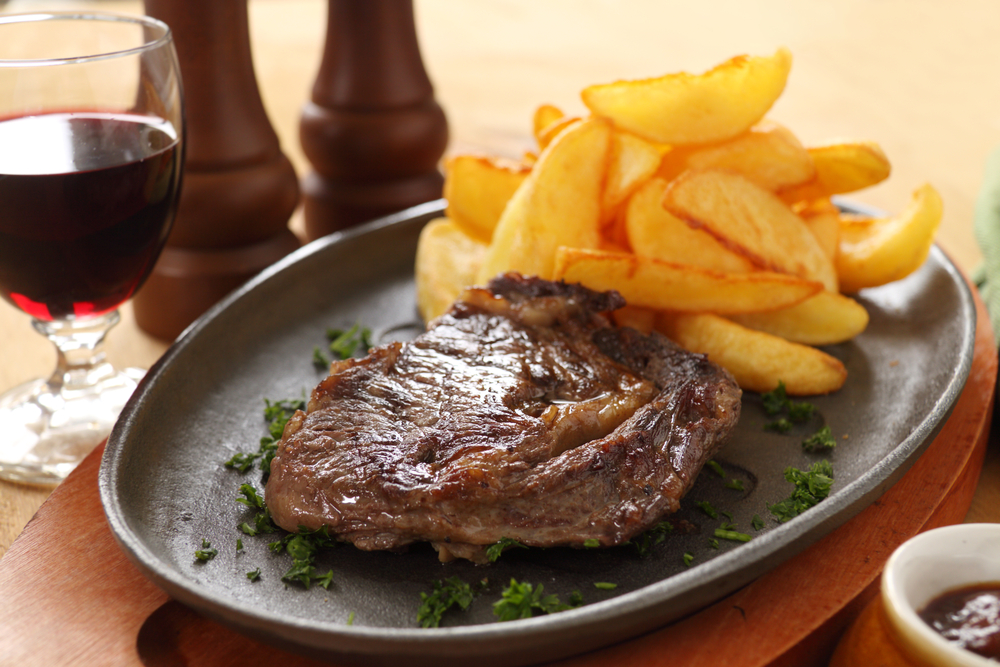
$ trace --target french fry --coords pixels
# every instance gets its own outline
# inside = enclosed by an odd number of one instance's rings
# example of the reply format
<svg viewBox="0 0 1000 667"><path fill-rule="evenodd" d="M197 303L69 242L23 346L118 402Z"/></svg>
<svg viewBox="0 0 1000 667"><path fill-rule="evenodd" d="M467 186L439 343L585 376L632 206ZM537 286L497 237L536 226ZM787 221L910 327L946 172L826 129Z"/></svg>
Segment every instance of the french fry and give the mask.
<svg viewBox="0 0 1000 667"><path fill-rule="evenodd" d="M896 216L873 220L868 224L841 224L839 250L835 264L844 293L852 293L867 287L876 287L905 277L920 267L927 258L943 216L943 203L939 194L931 185L925 184L915 191L907 208Z"/></svg>
<svg viewBox="0 0 1000 667"><path fill-rule="evenodd" d="M737 174L715 170L688 171L670 183L664 194L663 205L671 213L694 227L704 229L726 247L744 256L761 268L795 275L821 282L829 291L838 291L837 275L830 257L825 254L816 238L797 215L777 196Z"/></svg>
<svg viewBox="0 0 1000 667"><path fill-rule="evenodd" d="M659 175L670 180L687 170L720 169L739 173L764 188L773 192L809 181L816 174L812 157L794 134L782 125L765 119L745 132L724 142L705 146L688 146L670 152L664 157Z"/></svg>
<svg viewBox="0 0 1000 667"><path fill-rule="evenodd" d="M726 248L705 230L692 228L687 223L668 212L661 204L668 183L661 178L652 178L642 185L630 198L626 208L624 221L629 245L637 255L675 263L688 264L730 273L744 273L754 270L754 264L746 258Z"/></svg>
<svg viewBox="0 0 1000 667"><path fill-rule="evenodd" d="M533 116L533 120L532 124L533 130L533 136L538 140L544 130L553 123L563 118L565 115L562 110L555 106L550 104L543 104L537 108Z"/></svg>
<svg viewBox="0 0 1000 667"><path fill-rule="evenodd" d="M446 160L445 167L444 197L447 201L446 215L471 236L484 241L489 241L496 225L508 201L530 172L531 168L521 163L500 158L472 155L458 155Z"/></svg>
<svg viewBox="0 0 1000 667"><path fill-rule="evenodd" d="M415 262L415 278L418 309L425 323L445 312L465 287L474 284L478 270L486 251L486 244L467 235L459 225L447 218L437 218L427 223L419 236Z"/></svg>
<svg viewBox="0 0 1000 667"><path fill-rule="evenodd" d="M617 327L630 327L645 334L649 334L653 330L657 315L657 311L650 309L631 305L627 305L611 313L612 317Z"/></svg>
<svg viewBox="0 0 1000 667"><path fill-rule="evenodd" d="M737 274L720 272L689 265L677 264L629 254L561 246L556 253L554 276L568 282L577 283L598 291L617 290L630 305L656 309L690 312L743 313L780 309L798 303L822 290L822 284L786 274L763 271Z"/></svg>
<svg viewBox="0 0 1000 667"><path fill-rule="evenodd" d="M694 75L681 72L650 79L625 81L589 86L582 91L583 102L594 115L610 119L618 127L658 143L674 145L720 141L736 136L761 120L784 90L792 60L790 52L783 47L771 56L740 56L729 60L704 73Z"/></svg>
<svg viewBox="0 0 1000 667"><path fill-rule="evenodd" d="M664 313L657 317L656 329L686 349L707 355L709 359L727 369L734 377L742 389L759 392L773 391L782 381L789 395L804 396L830 393L839 389L846 380L847 371L839 360L815 348L791 342L776 336L747 328L714 314L678 314Z"/></svg>
<svg viewBox="0 0 1000 667"><path fill-rule="evenodd" d="M825 254L833 261L838 251L841 220L841 214L838 208L828 199L821 199L806 203L801 203L793 209L803 221L816 238Z"/></svg>
<svg viewBox="0 0 1000 667"><path fill-rule="evenodd" d="M539 151L543 151L550 144L552 140L568 127L580 121L579 117L566 116L555 120L540 130L536 136L536 140L539 146Z"/></svg>
<svg viewBox="0 0 1000 667"><path fill-rule="evenodd" d="M601 241L599 227L603 186L611 137L611 125L602 119L587 119L568 127L543 151L532 171L512 197L500 218L478 275L478 282L483 283L499 273L511 270L548 279L552 279L556 249L563 245L581 248L597 248Z"/></svg>
<svg viewBox="0 0 1000 667"><path fill-rule="evenodd" d="M811 181L784 189L779 193L782 199L789 203L817 199L857 191L874 185L889 177L891 169L890 162L878 144L870 141L857 141L825 144L806 148L812 158L817 172Z"/></svg>
<svg viewBox="0 0 1000 667"><path fill-rule="evenodd" d="M868 311L853 299L834 292L823 291L798 304L782 309L768 312L745 314L733 314L727 317L736 323L748 328L778 336L792 342L817 346L841 343L851 339L863 332L869 321Z"/></svg>
<svg viewBox="0 0 1000 667"><path fill-rule="evenodd" d="M657 146L634 135L626 132L613 131L607 176L602 203L602 218L606 221L611 220L618 208L638 187L655 173L660 164L661 152Z"/></svg>

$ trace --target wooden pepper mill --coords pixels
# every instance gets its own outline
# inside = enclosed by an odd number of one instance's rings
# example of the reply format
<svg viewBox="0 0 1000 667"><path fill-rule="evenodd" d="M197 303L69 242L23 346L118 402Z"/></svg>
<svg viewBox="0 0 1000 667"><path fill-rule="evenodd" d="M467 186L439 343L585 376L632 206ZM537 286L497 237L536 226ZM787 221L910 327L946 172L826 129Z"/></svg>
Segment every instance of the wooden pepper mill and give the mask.
<svg viewBox="0 0 1000 667"><path fill-rule="evenodd" d="M412 0L329 0L327 29L323 55L310 100L301 112L300 137L303 150L315 170L302 180L306 236L311 239L442 196L443 179L437 165L448 143L447 117L434 98L433 88L422 63L415 27Z"/></svg>
<svg viewBox="0 0 1000 667"><path fill-rule="evenodd" d="M299 239L288 229L288 221L299 201L299 186L293 166L280 149L278 138L267 117L257 86L251 57L247 0L145 0L145 12L167 23L173 32L184 88L186 111L186 151L181 196L173 230L153 273L132 302L139 327L159 338L173 339L201 314L240 284L299 246Z"/></svg>

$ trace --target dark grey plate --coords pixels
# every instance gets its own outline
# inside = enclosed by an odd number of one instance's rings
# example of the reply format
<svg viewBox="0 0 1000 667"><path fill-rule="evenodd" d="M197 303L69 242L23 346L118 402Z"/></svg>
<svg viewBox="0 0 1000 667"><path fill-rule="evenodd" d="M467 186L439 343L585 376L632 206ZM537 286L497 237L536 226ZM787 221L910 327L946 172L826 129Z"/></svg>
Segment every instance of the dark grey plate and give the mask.
<svg viewBox="0 0 1000 667"><path fill-rule="evenodd" d="M846 363L850 377L841 392L813 400L822 416L784 436L763 430L766 418L757 395L748 393L736 435L718 457L727 477L704 471L676 518L689 521L698 532L672 535L643 559L630 547L602 550L511 550L492 566L438 562L430 549L417 548L406 554L364 553L346 545L323 553L317 565L334 573L330 590L283 585L280 579L290 560L268 552L269 537L243 538L245 550L236 552L237 526L249 513L235 500L240 482L261 483L260 472L241 475L221 465L234 453L255 450L264 431L263 400L304 396L321 377L310 359L327 329L360 322L372 328L379 342L412 337L420 328L414 300L413 259L420 227L443 210L437 201L310 244L251 281L195 323L148 373L113 431L102 461L99 490L112 531L136 565L172 597L249 635L305 653L373 664L448 664L513 665L550 660L603 646L660 627L739 588L832 531L873 501L905 472L943 424L961 391L972 363L975 305L961 275L936 247L924 268L902 281L860 294L871 316L870 327L855 340L828 349ZM799 442L825 422L839 442L830 458L836 471L833 494L813 509L783 525L771 519L766 506L786 498L792 487L782 477L786 466L805 468L821 457L803 453ZM564 599L578 589L587 605L557 614L506 623L493 622L492 605L511 578L540 585ZM446 614L444 628L419 629L415 619L421 592L431 591L432 582L454 575L472 583L488 580L468 611ZM754 535L748 544L721 541L717 550L708 543L718 523L694 507L701 499L730 512L738 530ZM204 564L193 557L206 538L220 554ZM767 521L760 532L750 526L755 513ZM261 580L251 583L244 573L259 568ZM743 492L724 485L733 478L743 481ZM613 590L598 589L595 581L618 584ZM682 562L685 551L695 556L689 567Z"/></svg>

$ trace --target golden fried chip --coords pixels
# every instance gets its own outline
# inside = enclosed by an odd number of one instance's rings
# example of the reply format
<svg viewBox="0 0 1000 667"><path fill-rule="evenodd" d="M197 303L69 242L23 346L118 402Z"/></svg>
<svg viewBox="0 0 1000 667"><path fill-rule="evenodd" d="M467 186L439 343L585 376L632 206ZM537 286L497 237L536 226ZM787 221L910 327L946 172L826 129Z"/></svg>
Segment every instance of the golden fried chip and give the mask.
<svg viewBox="0 0 1000 667"><path fill-rule="evenodd" d="M890 175L891 167L890 162L878 144L870 141L855 141L824 144L807 148L808 153L812 157L816 171L814 178L802 184L784 189L778 193L784 201L791 203L829 197L833 195L854 192L874 185L884 180Z"/></svg>
<svg viewBox="0 0 1000 667"><path fill-rule="evenodd" d="M660 164L661 154L659 147L632 134L615 130L613 134L607 176L602 204L604 220L610 220L619 206L643 183L655 173Z"/></svg>
<svg viewBox="0 0 1000 667"><path fill-rule="evenodd" d="M563 118L565 114L559 108L549 104L543 104L537 108L533 116L533 134L537 141L539 137L545 129L555 122Z"/></svg>
<svg viewBox="0 0 1000 667"><path fill-rule="evenodd" d="M686 146L679 150L669 152L664 158L659 175L670 180L686 170L720 169L739 173L764 188L773 192L809 181L815 174L813 159L795 135L782 125L765 119L745 132L724 142L702 146Z"/></svg>
<svg viewBox="0 0 1000 667"><path fill-rule="evenodd" d="M560 247L556 255L555 277L599 291L618 290L629 304L648 308L689 312L745 313L778 309L798 303L822 290L822 284L787 274L764 271L733 274L641 257L631 254L566 247Z"/></svg>
<svg viewBox="0 0 1000 667"><path fill-rule="evenodd" d="M869 321L868 312L863 306L852 299L835 292L823 291L798 304L782 309L768 312L745 314L733 314L728 317L734 322L755 330L766 332L793 342L808 345L830 345L850 340L864 331Z"/></svg>
<svg viewBox="0 0 1000 667"><path fill-rule="evenodd" d="M768 270L786 273L821 282L829 291L838 291L837 277L831 258L825 254L816 238L799 217L777 196L737 174L715 170L686 172L670 183L664 194L663 205L671 213L696 228L705 229L724 246L746 257L756 265Z"/></svg>
<svg viewBox="0 0 1000 667"><path fill-rule="evenodd" d="M500 158L471 155L457 155L445 161L445 178L443 194L447 202L446 214L468 234L483 241L489 241L496 225L508 201L530 172L531 168L525 164Z"/></svg>
<svg viewBox="0 0 1000 667"><path fill-rule="evenodd" d="M601 242L599 226L607 159L611 141L611 125L605 120L592 118L575 124L564 131L543 151L531 172L508 203L496 227L479 275L479 282L484 283L499 273L514 270L526 275L535 275L548 279L552 279L556 248L563 245L584 248L597 248Z"/></svg>
<svg viewBox="0 0 1000 667"><path fill-rule="evenodd" d="M617 127L632 132L653 142L672 145L720 141L737 135L761 120L784 90L791 65L791 53L782 47L772 56L737 56L700 75L681 72L650 79L625 81L589 86L582 91L583 102L593 114L612 120Z"/></svg>
<svg viewBox="0 0 1000 667"><path fill-rule="evenodd" d="M746 328L715 314L680 314L664 313L657 318L656 329L690 351L705 354L712 361L728 369L742 389L764 393L776 389L780 381L784 383L788 394L797 396L825 394L838 390L846 380L847 372L841 361L815 348L791 342L776 336Z"/></svg>
<svg viewBox="0 0 1000 667"><path fill-rule="evenodd" d="M448 218L437 218L427 223L419 237L415 262L415 277L418 309L425 323L445 312L464 288L475 283L478 270L486 251L486 244L465 234L461 227Z"/></svg>
<svg viewBox="0 0 1000 667"><path fill-rule="evenodd" d="M848 223L841 225L839 251L835 262L843 292L850 293L868 287L876 287L905 277L920 267L927 258L943 216L943 203L939 194L931 185L925 184L915 191L907 208L896 216L873 220L867 224Z"/></svg>
<svg viewBox="0 0 1000 667"><path fill-rule="evenodd" d="M644 184L630 198L625 211L624 221L629 245L637 255L675 263L688 264L730 273L751 272L755 267L748 259L722 246L713 236L703 229L695 229L666 210L661 203L668 182L660 178L652 178Z"/></svg>

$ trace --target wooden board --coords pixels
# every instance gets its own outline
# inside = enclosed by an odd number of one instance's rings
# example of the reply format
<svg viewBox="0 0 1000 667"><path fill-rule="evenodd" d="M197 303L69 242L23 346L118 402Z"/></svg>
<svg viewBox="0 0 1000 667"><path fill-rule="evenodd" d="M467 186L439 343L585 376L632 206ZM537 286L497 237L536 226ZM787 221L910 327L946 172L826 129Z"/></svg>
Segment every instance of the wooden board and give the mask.
<svg viewBox="0 0 1000 667"><path fill-rule="evenodd" d="M876 593L878 577L886 559L899 544L923 530L964 520L982 467L988 439L997 370L997 355L984 307L977 297L979 320L972 372L955 408L939 436L902 479L869 508L807 550L742 589L694 615L646 636L559 663L565 667L691 665L789 666L825 664L842 632ZM116 544L104 518L97 488L100 447L52 494L0 562L0 665L76 665L178 665L307 666L320 664L255 641L218 624L169 599L129 562Z"/></svg>

